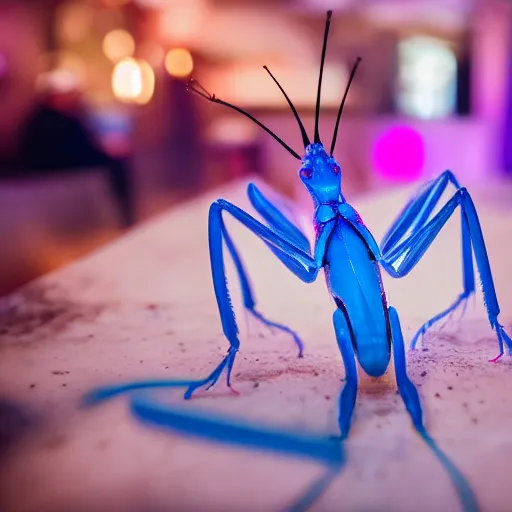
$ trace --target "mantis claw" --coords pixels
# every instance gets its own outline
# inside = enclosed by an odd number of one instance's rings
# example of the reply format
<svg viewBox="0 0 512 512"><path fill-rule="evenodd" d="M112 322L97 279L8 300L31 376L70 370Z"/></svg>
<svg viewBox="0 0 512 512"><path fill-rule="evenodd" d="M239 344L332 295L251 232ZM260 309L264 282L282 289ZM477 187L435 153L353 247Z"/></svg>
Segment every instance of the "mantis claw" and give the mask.
<svg viewBox="0 0 512 512"><path fill-rule="evenodd" d="M192 383L187 389L184 395L184 399L188 400L192 397L195 391L206 386L205 391L209 391L218 381L225 369L227 371L226 380L227 386L236 394L240 394L231 387L231 373L236 355L238 351L238 348L230 347L227 354L222 361L212 373L204 380Z"/></svg>
<svg viewBox="0 0 512 512"><path fill-rule="evenodd" d="M497 363L499 359L503 356L503 353L498 354L496 357L495 357L491 359L488 360L488 362L495 363Z"/></svg>
<svg viewBox="0 0 512 512"><path fill-rule="evenodd" d="M497 362L501 358L504 353L504 345L506 345L509 355L512 355L512 340L506 332L501 324L497 322L496 318L493 323L493 327L495 328L498 339L498 341L500 348L500 355L495 358L490 362Z"/></svg>

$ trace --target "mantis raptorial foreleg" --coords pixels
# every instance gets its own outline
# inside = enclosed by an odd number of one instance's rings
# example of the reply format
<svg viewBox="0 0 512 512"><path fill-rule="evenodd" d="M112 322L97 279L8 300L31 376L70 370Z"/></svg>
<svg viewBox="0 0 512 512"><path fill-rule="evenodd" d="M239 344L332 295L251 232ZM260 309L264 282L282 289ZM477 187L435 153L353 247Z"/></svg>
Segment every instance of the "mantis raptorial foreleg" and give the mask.
<svg viewBox="0 0 512 512"><path fill-rule="evenodd" d="M296 225L285 216L252 182L248 187L248 195L252 204L257 211L265 220L269 228L279 235L288 239L294 246L310 255L311 251L310 244L307 238ZM223 221L221 227L223 237L235 265L241 287L244 305L247 311L266 325L288 333L292 336L299 350L299 358L303 355L303 342L295 331L284 325L267 319L263 314L256 309L256 302L248 276L237 249ZM267 243L267 245L272 251L293 273L296 269L300 272L300 263L288 258L282 259L282 251L275 248L273 244ZM274 196L280 197L275 191Z"/></svg>

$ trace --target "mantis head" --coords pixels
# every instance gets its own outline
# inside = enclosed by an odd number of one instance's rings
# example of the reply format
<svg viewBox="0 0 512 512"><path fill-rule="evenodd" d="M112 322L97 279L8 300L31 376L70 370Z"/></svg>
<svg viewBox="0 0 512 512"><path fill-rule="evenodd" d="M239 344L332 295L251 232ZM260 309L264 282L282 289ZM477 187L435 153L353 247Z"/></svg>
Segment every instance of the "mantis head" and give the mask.
<svg viewBox="0 0 512 512"><path fill-rule="evenodd" d="M299 170L299 177L313 199L315 205L328 202L338 201L341 194L341 169L336 159L328 154L321 143L314 143L307 146L305 151L305 155L302 160L302 165Z"/></svg>
<svg viewBox="0 0 512 512"><path fill-rule="evenodd" d="M340 119L349 89L361 59L359 56L352 69L346 89L339 108L329 154L325 149L320 139L319 128L320 101L322 80L328 36L332 14L332 11L328 11L326 21L322 51L316 103L314 141L311 143L297 110L288 96L277 80L265 65L264 68L276 84L286 99L300 128L304 147L304 154L303 158L280 138L268 128L250 114L238 107L226 102L211 94L194 79L189 82L188 88L211 102L221 104L237 111L252 120L268 133L278 142L293 156L302 162L299 172L299 176L311 195L315 204L338 200L340 196L341 170L339 165L332 155L334 151Z"/></svg>

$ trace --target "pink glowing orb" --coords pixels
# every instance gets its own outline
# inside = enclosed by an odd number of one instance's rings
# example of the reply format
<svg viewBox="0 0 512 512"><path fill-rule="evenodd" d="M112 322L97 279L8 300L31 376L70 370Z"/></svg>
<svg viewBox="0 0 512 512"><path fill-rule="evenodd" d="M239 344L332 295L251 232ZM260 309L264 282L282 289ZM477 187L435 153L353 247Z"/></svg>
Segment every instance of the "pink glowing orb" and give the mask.
<svg viewBox="0 0 512 512"><path fill-rule="evenodd" d="M380 137L375 143L373 151L373 163L379 175L388 180L392 181L409 182L414 181L421 177L425 162L425 151L423 138L420 133L408 126L396 126L391 128Z"/></svg>

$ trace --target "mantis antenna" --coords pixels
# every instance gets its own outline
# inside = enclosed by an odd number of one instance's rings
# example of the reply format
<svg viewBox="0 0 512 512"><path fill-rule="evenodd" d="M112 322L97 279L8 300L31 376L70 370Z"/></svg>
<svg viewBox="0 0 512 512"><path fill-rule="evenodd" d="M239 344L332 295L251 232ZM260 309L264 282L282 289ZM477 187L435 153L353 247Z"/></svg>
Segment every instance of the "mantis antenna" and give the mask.
<svg viewBox="0 0 512 512"><path fill-rule="evenodd" d="M270 71L267 66L263 66L263 67L271 77L283 94L289 105L299 125L303 139L303 143L305 148L310 145L310 141L303 124L297 111L295 107L290 99L282 87L277 80Z"/></svg>
<svg viewBox="0 0 512 512"><path fill-rule="evenodd" d="M317 92L317 96L315 118L315 126L314 143L321 143L319 132L319 126L320 104L321 89L323 73L325 58L328 36L332 15L332 11L328 11L327 14L325 29L323 43L320 68L318 87Z"/></svg>
<svg viewBox="0 0 512 512"><path fill-rule="evenodd" d="M352 69L346 89L340 105L335 126L333 137L330 150L330 156L332 156L335 147L340 119L343 111L344 106L350 87L355 75L358 66L362 59L358 57Z"/></svg>
<svg viewBox="0 0 512 512"><path fill-rule="evenodd" d="M300 155L289 146L279 137L267 127L250 114L242 109L224 101L218 98L213 94L209 93L198 81L192 78L187 85L187 89L195 93L211 102L226 106L242 114L250 119L268 133L288 151L293 156L300 161L301 159Z"/></svg>

